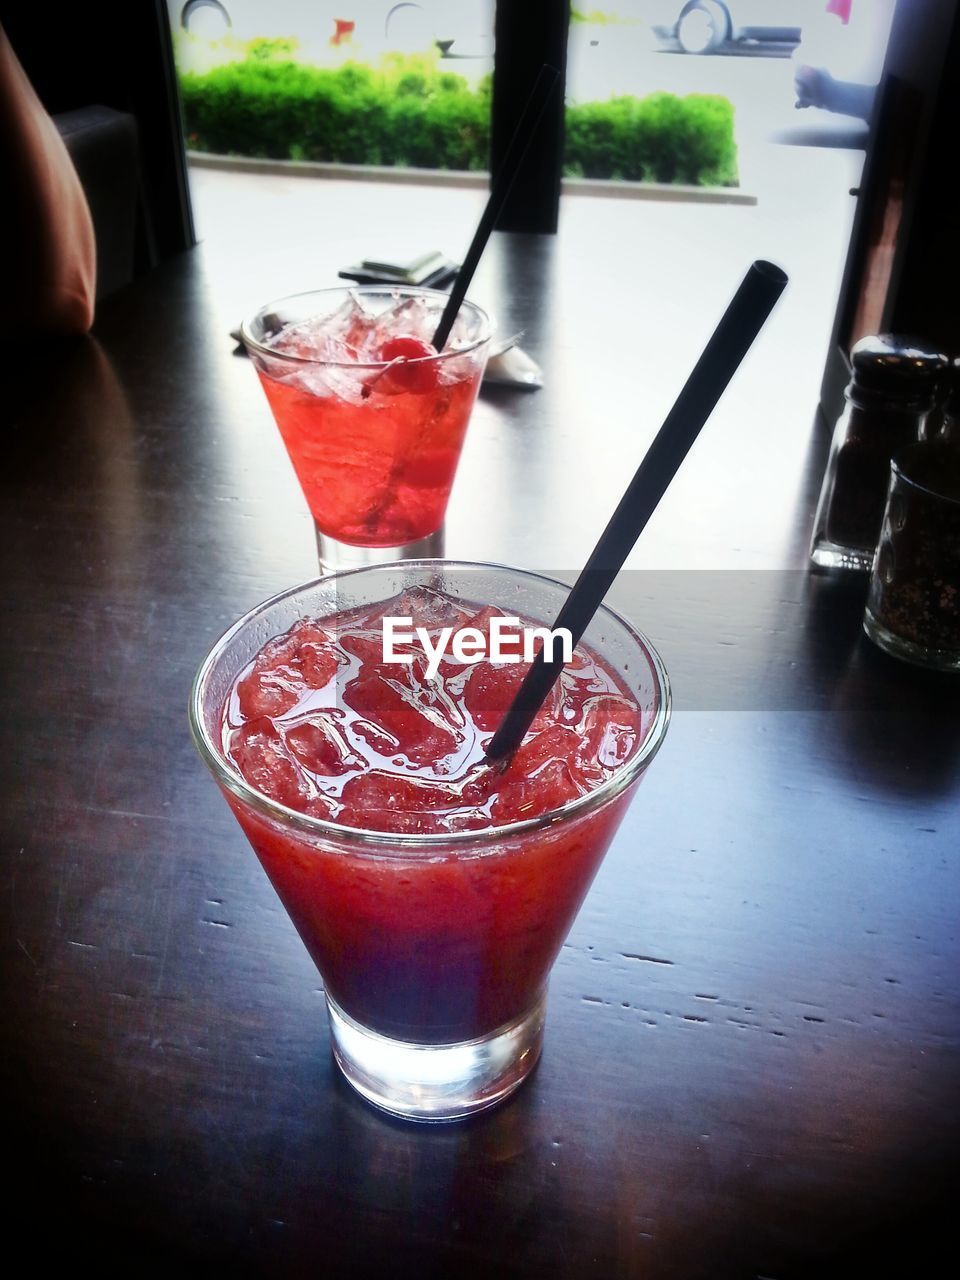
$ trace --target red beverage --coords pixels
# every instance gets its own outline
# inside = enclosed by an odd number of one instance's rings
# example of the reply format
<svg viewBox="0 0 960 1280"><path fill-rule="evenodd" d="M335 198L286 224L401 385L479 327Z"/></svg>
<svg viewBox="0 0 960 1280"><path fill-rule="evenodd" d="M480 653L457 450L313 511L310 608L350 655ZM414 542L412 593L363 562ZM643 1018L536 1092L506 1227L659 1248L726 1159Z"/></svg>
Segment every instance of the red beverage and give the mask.
<svg viewBox="0 0 960 1280"><path fill-rule="evenodd" d="M236 816L323 976L338 1060L355 1087L382 1106L410 1116L458 1116L506 1095L529 1071L539 1051L548 974L638 782L665 732L670 700L660 662L639 635L609 612L598 635L604 656L592 646L577 648L521 746L504 768L486 764L486 747L527 669L525 662L461 661L447 648L431 681L422 640L396 646L409 663L385 661L383 618L409 618L435 649L445 628L473 628L485 638L496 615L552 617L566 589L545 579L491 567L416 562L337 575L267 603L225 637L198 676L194 732ZM428 1098L414 1062L399 1089L369 1045L444 1052L467 1044L495 1047L508 1066L488 1071L483 1086Z"/></svg>
<svg viewBox="0 0 960 1280"><path fill-rule="evenodd" d="M383 663L382 616L443 615L433 624L487 629L492 609L467 608L425 591L377 607L296 624L287 635L271 641L240 676L224 707L223 749L249 783L272 799L300 812L353 827L415 836L488 829L534 818L589 793L624 764L641 740L640 709L618 679L595 655L578 650L531 733L503 771L486 763L482 753L526 669L525 663L464 665L445 659L435 684L426 680L424 651L414 644L412 666ZM340 853L304 857L295 837L278 832L235 805L235 811L338 1004L366 1026L403 1040L452 1042L481 1036L525 1013L539 996L551 965L619 820L625 798L559 834L544 833L466 864L455 858L370 861Z"/></svg>
<svg viewBox="0 0 960 1280"><path fill-rule="evenodd" d="M244 337L317 528L323 536L358 547L394 547L425 538L441 527L486 357L488 326L482 312L466 303L442 356L429 344L447 296L424 290L375 289L321 291L269 305L244 327Z"/></svg>

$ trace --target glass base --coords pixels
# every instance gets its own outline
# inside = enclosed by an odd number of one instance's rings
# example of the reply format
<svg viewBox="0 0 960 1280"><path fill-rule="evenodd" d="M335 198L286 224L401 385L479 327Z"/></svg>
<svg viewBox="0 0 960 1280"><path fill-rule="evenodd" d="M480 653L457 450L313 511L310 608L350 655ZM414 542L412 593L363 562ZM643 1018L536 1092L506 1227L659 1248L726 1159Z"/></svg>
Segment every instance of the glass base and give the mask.
<svg viewBox="0 0 960 1280"><path fill-rule="evenodd" d="M817 569L828 570L849 570L868 573L872 570L874 551L841 546L822 539L812 546L810 556L812 566Z"/></svg>
<svg viewBox="0 0 960 1280"><path fill-rule="evenodd" d="M442 525L437 531L423 538L396 546L384 547L366 547L347 544L316 530L318 553L321 569L324 574L351 569L363 568L371 565L397 562L405 560L444 558L444 530Z"/></svg>
<svg viewBox="0 0 960 1280"><path fill-rule="evenodd" d="M863 624L864 633L879 647L888 654L914 665L934 670L960 672L960 651L926 647L905 639L893 632L877 619L868 607L865 612Z"/></svg>
<svg viewBox="0 0 960 1280"><path fill-rule="evenodd" d="M328 995L327 1002L335 1060L349 1083L367 1100L392 1115L419 1121L451 1121L493 1106L512 1094L531 1072L540 1056L545 1018L545 994L528 1014L483 1038L455 1044L427 1045L394 1040L364 1028L344 1013Z"/></svg>

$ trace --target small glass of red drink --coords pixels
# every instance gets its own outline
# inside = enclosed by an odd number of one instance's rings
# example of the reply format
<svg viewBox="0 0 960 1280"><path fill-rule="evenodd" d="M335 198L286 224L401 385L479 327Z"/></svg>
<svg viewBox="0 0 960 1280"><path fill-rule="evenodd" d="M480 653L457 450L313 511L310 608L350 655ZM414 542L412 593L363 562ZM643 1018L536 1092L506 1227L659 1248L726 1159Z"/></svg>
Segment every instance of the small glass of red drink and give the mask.
<svg viewBox="0 0 960 1280"><path fill-rule="evenodd" d="M530 1073L541 1052L548 974L631 798L666 733L670 712L669 681L659 656L640 632L610 609L601 607L520 747L506 766L488 764L483 752L526 670L525 662L461 661L449 648L431 679L417 645L408 646L410 663L385 662L383 618L408 618L436 640L447 626L471 635L491 633L495 615L549 628L570 589L546 577L500 566L441 561L409 561L334 574L278 595L250 612L217 642L197 673L190 710L193 737L325 981L334 1056L350 1083L366 1098L391 1113L413 1119L454 1119L492 1105L511 1093Z"/></svg>
<svg viewBox="0 0 960 1280"><path fill-rule="evenodd" d="M315 291L268 303L242 325L241 336L259 377L316 526L321 567L331 570L443 552L437 545L471 412L487 360L491 326L483 310L464 301L442 354L430 343L447 301L447 294L428 289L378 285Z"/></svg>

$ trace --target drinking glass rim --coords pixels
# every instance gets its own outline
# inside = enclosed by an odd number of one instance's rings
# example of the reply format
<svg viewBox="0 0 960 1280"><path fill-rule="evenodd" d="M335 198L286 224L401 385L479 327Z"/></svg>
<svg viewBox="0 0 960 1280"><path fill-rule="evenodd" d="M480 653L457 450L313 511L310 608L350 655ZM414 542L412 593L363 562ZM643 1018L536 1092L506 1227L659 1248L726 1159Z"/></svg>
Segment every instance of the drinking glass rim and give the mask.
<svg viewBox="0 0 960 1280"><path fill-rule="evenodd" d="M402 562L363 566L312 579L278 593L250 609L219 637L200 664L191 688L188 712L191 735L201 758L222 786L257 812L296 830L350 846L377 845L364 851L370 858L396 856L416 847L441 851L465 849L478 855L485 847L557 825L573 816L589 813L625 790L651 762L661 745L670 720L672 699L668 674L657 650L639 629L605 603L599 609L622 627L644 651L656 682L658 697L653 719L638 751L626 764L598 787L538 816L493 827L453 832L401 833L349 826L291 809L254 789L210 738L201 713L201 696L207 677L226 647L244 627L282 601L331 580L379 571L396 573L399 568L441 567L498 571L521 575L569 592L570 586L540 573L497 563L427 558Z"/></svg>
<svg viewBox="0 0 960 1280"><path fill-rule="evenodd" d="M896 479L908 485L912 488L938 501L954 506L960 506L960 496L954 496L936 489L929 484L915 479L908 470L914 460L927 452L926 442L915 442L897 452L891 459L891 469Z"/></svg>
<svg viewBox="0 0 960 1280"><path fill-rule="evenodd" d="M252 336L250 327L258 315L272 308L303 299L325 295L357 293L363 295L393 292L446 299L450 296L441 291L418 286L394 285L385 283L350 286L334 286L287 295L263 304L241 323L239 332L244 346L276 360L284 360L295 364L350 369L376 370L388 367L393 361L362 362L356 361L334 361L290 354L269 347ZM429 356L409 358L405 362L411 366L426 365L470 354L491 340L493 329L491 318L485 310L469 299L464 299L460 306L469 307L479 315L484 323L482 336L466 346L444 350Z"/></svg>

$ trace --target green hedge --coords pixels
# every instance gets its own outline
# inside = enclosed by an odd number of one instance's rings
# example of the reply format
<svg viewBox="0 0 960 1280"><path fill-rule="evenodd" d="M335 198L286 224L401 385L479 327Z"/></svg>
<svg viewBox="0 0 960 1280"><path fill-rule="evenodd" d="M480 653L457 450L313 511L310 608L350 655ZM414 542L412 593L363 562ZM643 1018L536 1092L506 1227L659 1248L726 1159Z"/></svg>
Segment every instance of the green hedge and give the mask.
<svg viewBox="0 0 960 1280"><path fill-rule="evenodd" d="M196 150L256 157L482 171L488 167L490 77L472 91L461 76L439 71L429 58L394 58L378 69L350 62L336 69L325 69L251 51L251 55L200 74L187 73L180 76L187 145ZM735 186L737 178L732 105L724 98L696 94L683 98L660 92L643 99L624 97L607 102L570 106L567 110L566 173L588 177Z"/></svg>
<svg viewBox="0 0 960 1280"><path fill-rule="evenodd" d="M396 59L380 70L349 62L334 71L295 62L249 57L205 72L180 76L187 143L192 149L247 156L361 164L476 170L487 168L490 103L489 80L473 93L461 76L434 72L426 59Z"/></svg>
<svg viewBox="0 0 960 1280"><path fill-rule="evenodd" d="M627 96L614 98L604 103L590 103L569 107L566 114L565 172L569 175L667 183L733 186L738 184L737 155L733 128L734 108L728 99L714 95L693 94L682 97L659 91L641 99Z"/></svg>

